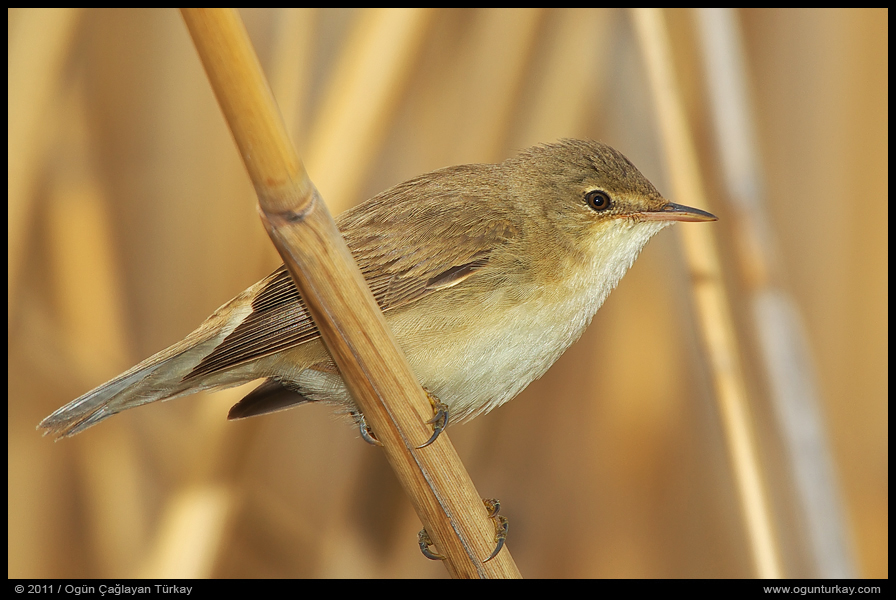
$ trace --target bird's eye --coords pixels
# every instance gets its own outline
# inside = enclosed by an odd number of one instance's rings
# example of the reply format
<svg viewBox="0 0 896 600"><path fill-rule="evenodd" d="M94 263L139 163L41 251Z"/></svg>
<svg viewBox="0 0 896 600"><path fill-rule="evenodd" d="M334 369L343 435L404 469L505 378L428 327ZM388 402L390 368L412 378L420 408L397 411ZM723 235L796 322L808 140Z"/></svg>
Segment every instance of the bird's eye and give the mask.
<svg viewBox="0 0 896 600"><path fill-rule="evenodd" d="M607 210L612 204L610 196L605 192L601 190L593 190L586 193L585 198L585 202L591 209L599 212Z"/></svg>

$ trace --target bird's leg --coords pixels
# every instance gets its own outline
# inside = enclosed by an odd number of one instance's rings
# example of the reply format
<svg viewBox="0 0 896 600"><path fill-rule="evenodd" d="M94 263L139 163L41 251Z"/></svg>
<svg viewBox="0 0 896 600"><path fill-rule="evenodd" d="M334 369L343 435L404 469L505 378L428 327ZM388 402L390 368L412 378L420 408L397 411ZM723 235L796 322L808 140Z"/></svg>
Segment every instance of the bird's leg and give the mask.
<svg viewBox="0 0 896 600"><path fill-rule="evenodd" d="M497 545L489 557L482 562L488 562L498 555L505 543L508 531L509 525L507 517L497 515L500 509L500 502L496 499L484 499L483 501L489 513L489 518L493 519L495 526L495 541Z"/></svg>
<svg viewBox="0 0 896 600"><path fill-rule="evenodd" d="M425 448L434 442L443 430L447 427L449 419L449 410L447 405L443 403L436 397L424 388L424 390L433 408L434 414L433 418L427 421L427 423L433 424L433 432L431 437L424 443L416 448L418 449Z"/></svg>

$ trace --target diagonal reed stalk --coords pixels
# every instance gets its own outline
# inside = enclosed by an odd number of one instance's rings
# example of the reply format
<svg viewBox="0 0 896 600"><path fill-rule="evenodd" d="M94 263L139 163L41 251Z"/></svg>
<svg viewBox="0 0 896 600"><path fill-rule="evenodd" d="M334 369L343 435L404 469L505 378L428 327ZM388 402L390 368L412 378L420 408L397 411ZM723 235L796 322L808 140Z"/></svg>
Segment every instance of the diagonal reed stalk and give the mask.
<svg viewBox="0 0 896 600"><path fill-rule="evenodd" d="M490 562L482 563L494 547L494 527L468 475L447 436L441 435L433 445L418 451L416 447L428 438L432 408L411 373L325 205L312 184L290 140L240 18L234 9L182 9L182 13L256 190L263 223L293 277L350 392L383 445L389 461L454 577L519 577L519 573L506 549Z"/></svg>

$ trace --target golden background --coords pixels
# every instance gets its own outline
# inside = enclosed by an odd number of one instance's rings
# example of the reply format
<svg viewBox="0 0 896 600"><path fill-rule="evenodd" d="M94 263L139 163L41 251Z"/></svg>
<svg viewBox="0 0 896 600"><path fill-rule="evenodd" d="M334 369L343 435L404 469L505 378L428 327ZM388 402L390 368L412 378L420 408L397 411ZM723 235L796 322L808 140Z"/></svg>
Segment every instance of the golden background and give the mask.
<svg viewBox="0 0 896 600"><path fill-rule="evenodd" d="M26 10L8 10L8 577L442 577L445 568L422 557L415 543L419 522L381 455L324 406L312 406L240 422L226 422L226 411L249 387L195 396L131 411L56 445L33 429L51 411L187 334L217 307L280 263L256 216L254 194L179 14L173 10ZM719 416L696 333L677 231L659 234L605 304L582 339L540 380L502 409L448 432L482 494L500 498L511 525L508 545L525 577L748 577L754 574ZM670 193L641 54L627 11L585 9L245 10L241 12L309 173L334 214L415 174L451 164L500 161L527 145L568 137L600 139L623 151L662 192ZM739 11L764 184L764 209L774 237L777 283L795 300L811 351L854 574L888 577L888 9L764 10ZM724 199L693 11L665 12L713 213L726 264L786 575L813 576L773 424L734 244L737 223Z"/></svg>

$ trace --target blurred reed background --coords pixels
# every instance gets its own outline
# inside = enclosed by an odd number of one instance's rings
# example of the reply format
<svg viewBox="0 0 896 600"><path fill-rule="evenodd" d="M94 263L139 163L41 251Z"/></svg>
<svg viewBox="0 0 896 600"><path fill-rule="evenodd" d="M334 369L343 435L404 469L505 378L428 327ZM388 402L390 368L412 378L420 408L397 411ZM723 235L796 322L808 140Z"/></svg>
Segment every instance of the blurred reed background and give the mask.
<svg viewBox="0 0 896 600"><path fill-rule="evenodd" d="M125 413L58 445L33 430L44 415L190 332L215 308L280 264L255 212L253 191L177 10L8 10L8 577L441 577L445 568L422 557L415 543L419 522L379 450L366 444L325 406L311 406L230 424L225 412L248 388L202 394ZM739 76L747 82L762 185L739 192L757 195L766 238L743 236L746 225L726 190L707 82L715 81L694 11L666 10L676 66L705 179L723 255L785 575L888 575L888 10L780 10L737 11L745 61ZM511 523L508 544L524 577L750 577L754 573L718 411L695 328L677 231L654 238L576 346L513 403L448 432L482 494L499 498ZM597 9L245 10L241 12L312 179L335 214L403 179L444 165L502 160L522 147L563 137L598 138L623 151L667 196L671 195L642 56L629 12ZM833 474L845 535L841 569L819 573L798 495L800 475L789 468L770 389L775 389L751 301L758 277L791 300L804 330ZM749 264L751 238L770 248L761 269Z"/></svg>

